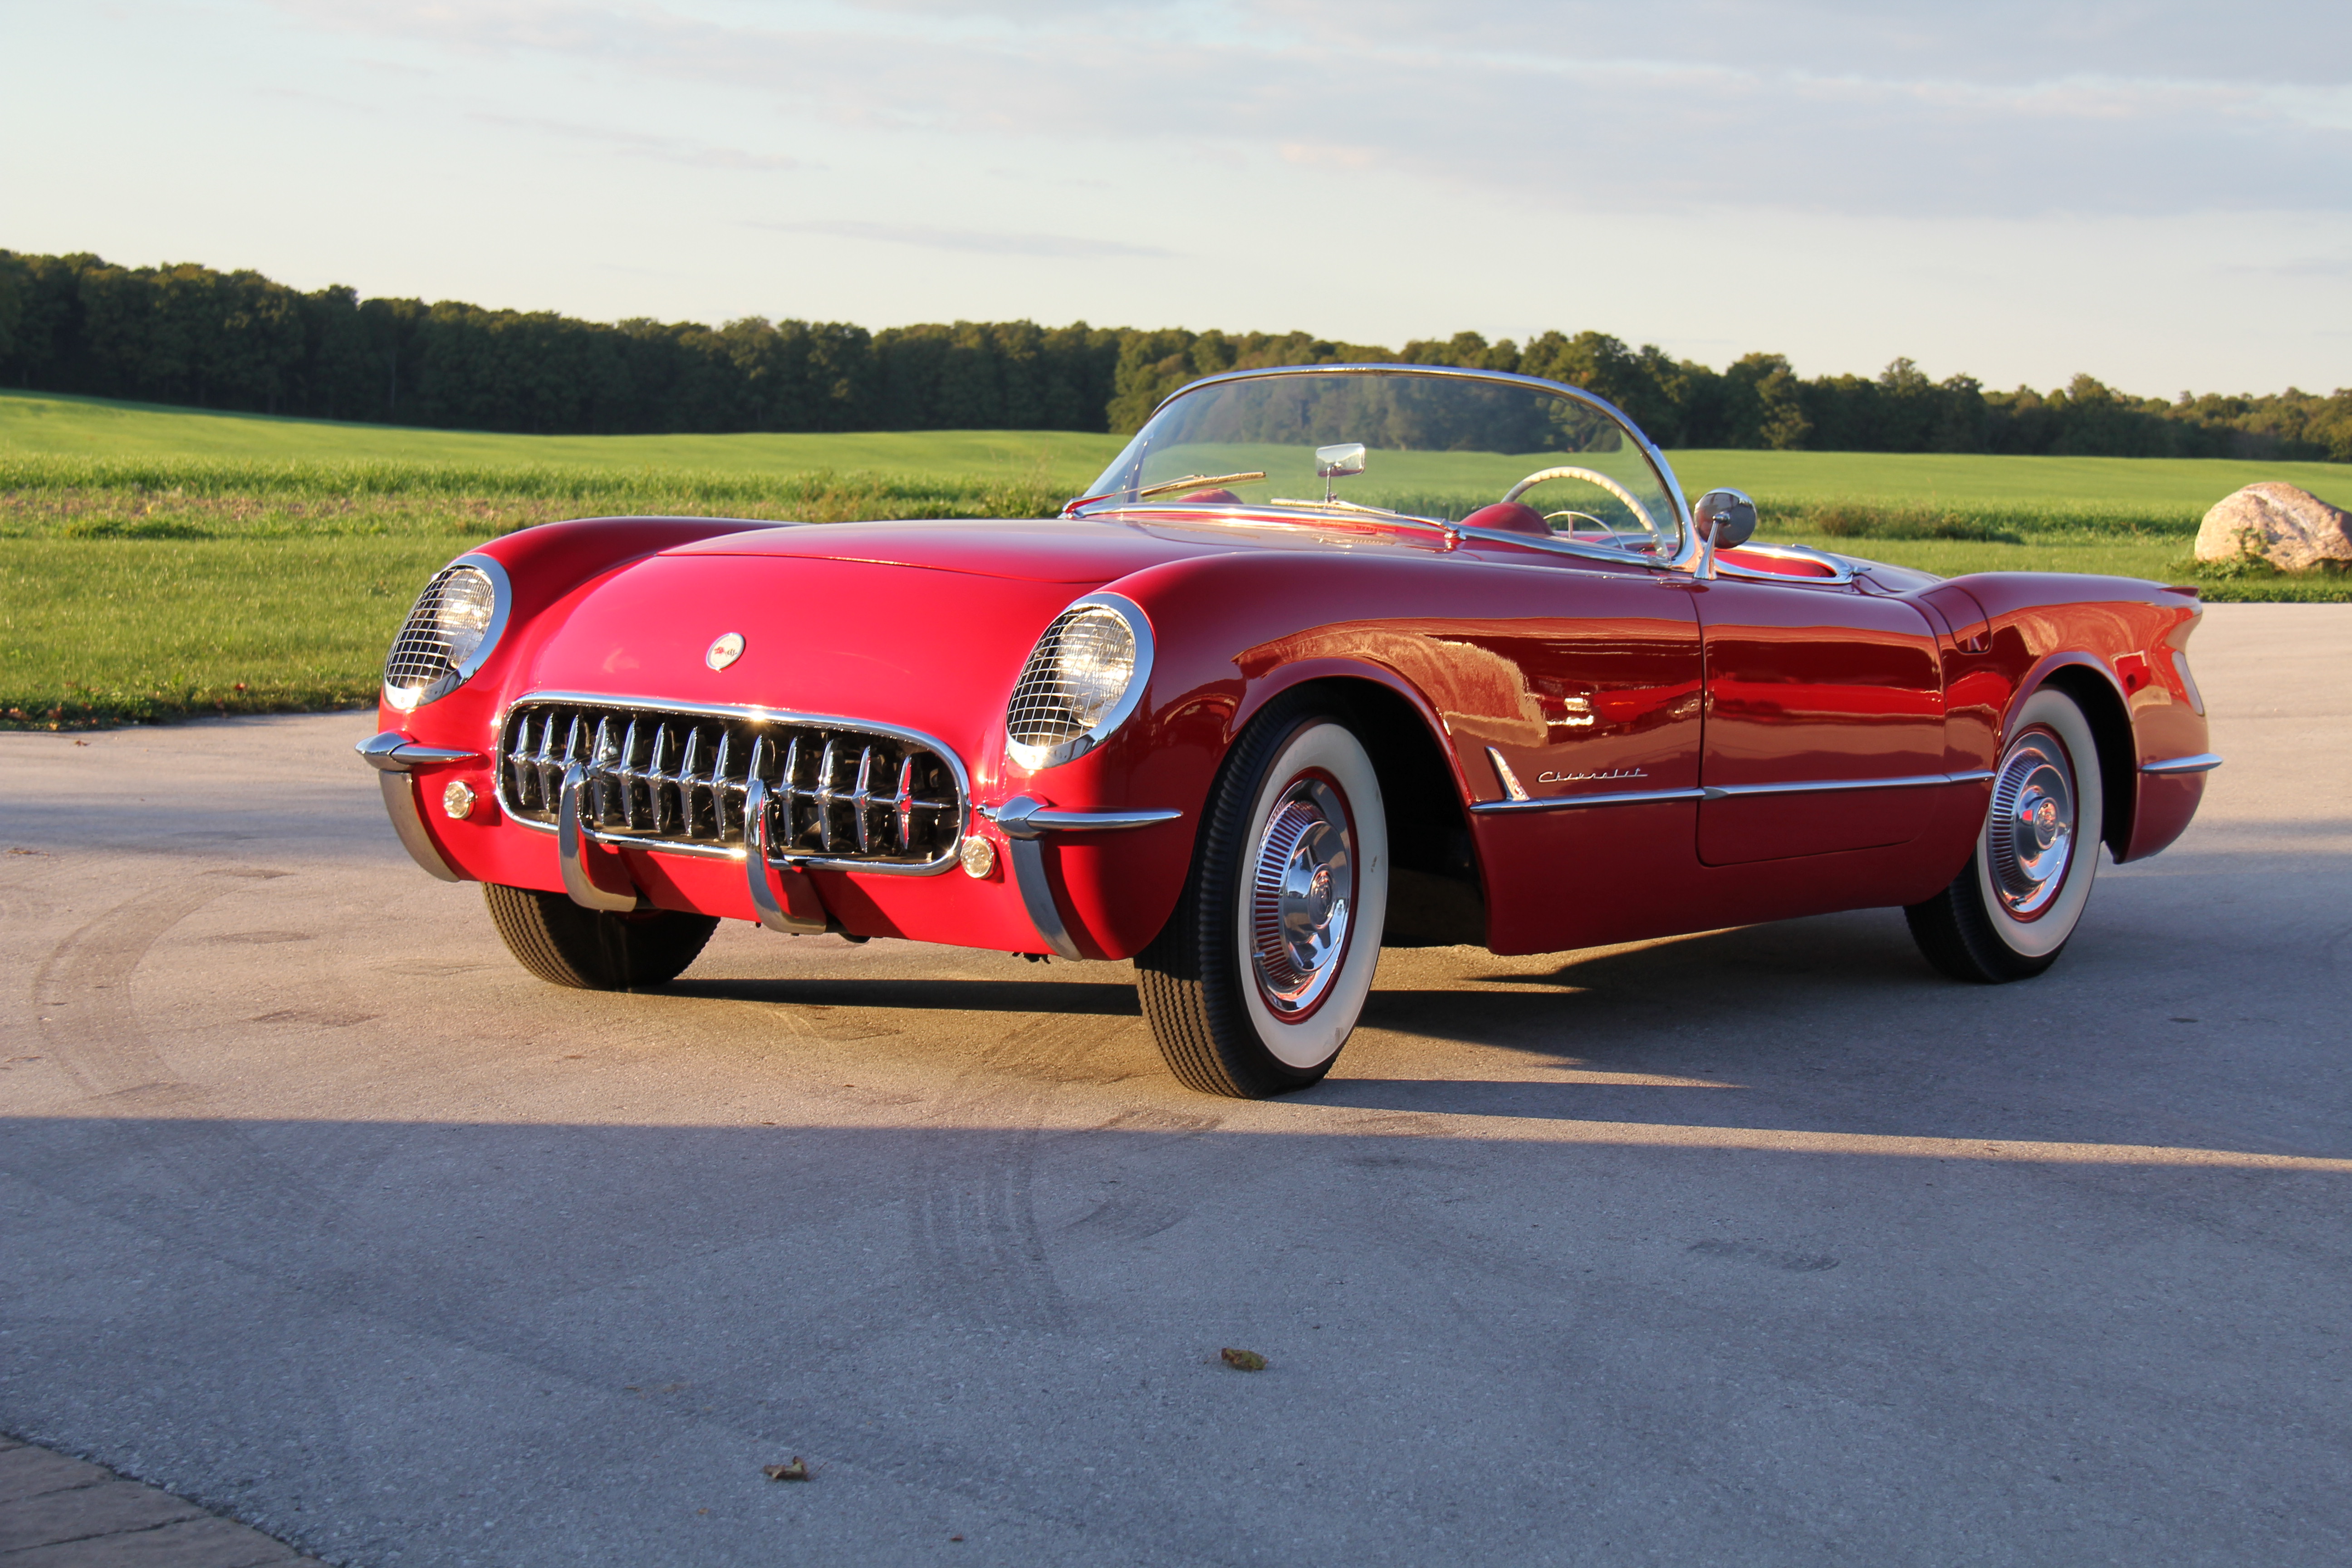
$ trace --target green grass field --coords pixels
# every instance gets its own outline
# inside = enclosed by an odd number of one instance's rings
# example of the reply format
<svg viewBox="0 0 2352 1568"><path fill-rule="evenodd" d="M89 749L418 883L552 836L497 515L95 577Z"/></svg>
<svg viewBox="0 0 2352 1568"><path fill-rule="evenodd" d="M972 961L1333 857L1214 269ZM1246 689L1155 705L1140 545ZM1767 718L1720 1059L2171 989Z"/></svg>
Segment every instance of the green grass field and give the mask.
<svg viewBox="0 0 2352 1568"><path fill-rule="evenodd" d="M310 710L372 702L383 652L415 592L437 565L477 541L552 518L615 513L720 514L826 521L857 517L1045 515L1085 486L1124 444L1120 437L1030 432L536 437L330 424L0 392L0 727L65 726L223 712ZM1669 455L1687 492L1726 484L1756 495L1766 516L1760 533L1950 574L2002 569L2089 571L2182 581L2198 518L2221 496L2256 479L2283 479L2352 508L2352 465L1692 450ZM2352 577L2304 578L2199 573L2210 598L2352 599Z"/></svg>
<svg viewBox="0 0 2352 1568"><path fill-rule="evenodd" d="M205 458L236 464L339 464L438 465L472 471L547 468L623 476L635 472L706 472L777 478L824 472L967 480L1037 479L1066 497L1100 471L1125 444L1124 437L1068 432L975 431L705 436L538 437L427 430L236 415L0 390L0 456L166 460Z"/></svg>

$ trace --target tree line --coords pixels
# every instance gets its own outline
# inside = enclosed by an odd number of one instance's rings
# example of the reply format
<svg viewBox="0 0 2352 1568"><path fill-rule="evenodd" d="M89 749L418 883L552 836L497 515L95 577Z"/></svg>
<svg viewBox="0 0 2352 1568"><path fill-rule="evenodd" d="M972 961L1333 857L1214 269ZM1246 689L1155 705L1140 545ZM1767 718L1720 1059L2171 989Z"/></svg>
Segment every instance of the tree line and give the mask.
<svg viewBox="0 0 2352 1568"><path fill-rule="evenodd" d="M2352 461L2352 392L2137 398L2082 374L2061 391L1989 390L1966 374L1933 381L1903 358L1875 376L1799 376L1784 355L1751 353L1721 371L1593 331L1493 342L1473 332L1387 348L1289 334L963 321L871 331L852 324L748 317L719 326L636 319L607 323L449 301L362 298L347 286L302 292L250 270L226 272L194 264L125 268L89 255L0 254L0 385L203 407L400 425L542 434L587 434L982 428L1132 431L1163 395L1198 375L1268 365L1381 361L1508 370L1580 384L1620 405L1662 446L2122 456L2231 456Z"/></svg>

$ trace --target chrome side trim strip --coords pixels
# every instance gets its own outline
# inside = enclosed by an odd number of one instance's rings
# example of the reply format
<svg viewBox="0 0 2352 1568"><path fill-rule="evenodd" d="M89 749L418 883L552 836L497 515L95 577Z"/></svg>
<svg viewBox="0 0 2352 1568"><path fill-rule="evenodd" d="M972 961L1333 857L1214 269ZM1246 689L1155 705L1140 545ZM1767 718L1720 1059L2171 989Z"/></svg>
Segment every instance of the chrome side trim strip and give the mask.
<svg viewBox="0 0 2352 1568"><path fill-rule="evenodd" d="M1525 802L1531 798L1498 749L1490 745L1486 750L1486 755L1509 800L1515 802Z"/></svg>
<svg viewBox="0 0 2352 1568"><path fill-rule="evenodd" d="M831 922L814 886L803 872L786 866L780 873L785 899L780 902L770 867L769 818L770 791L755 770L749 781L745 805L746 852L744 861L751 899L762 927L787 934L821 934L829 929Z"/></svg>
<svg viewBox="0 0 2352 1568"><path fill-rule="evenodd" d="M1473 803L1469 808L1475 814L1496 814L1699 800L1708 797L1709 792L1694 787L1675 790L1622 792L1571 796L1519 798Z"/></svg>
<svg viewBox="0 0 2352 1568"><path fill-rule="evenodd" d="M1877 789L1906 789L1987 782L1995 776L1990 770L1959 773L1927 774L1857 780L1811 781L1727 786L1707 786L1706 792L1709 799L1742 796L1838 792Z"/></svg>
<svg viewBox="0 0 2352 1568"><path fill-rule="evenodd" d="M466 879L449 866L425 828L416 801L414 777L404 769L385 769L378 776L387 813L403 847L424 870L439 879L453 883Z"/></svg>
<svg viewBox="0 0 2352 1568"><path fill-rule="evenodd" d="M2201 753L2192 755L2159 760L2141 764L2138 771L2143 774L2167 776L2204 773L2222 765L2224 759L2214 753Z"/></svg>
<svg viewBox="0 0 2352 1568"><path fill-rule="evenodd" d="M399 731L384 731L357 744L355 751L368 764L384 773L405 773L417 764L482 761L481 752L424 745L414 742Z"/></svg>
<svg viewBox="0 0 2352 1568"><path fill-rule="evenodd" d="M1080 811L1053 809L1024 795L993 807L980 807L981 814L996 824L1012 840L1033 839L1045 831L1085 832L1113 831L1136 828L1180 819L1183 813L1175 809Z"/></svg>
<svg viewBox="0 0 2352 1568"><path fill-rule="evenodd" d="M1706 801L1752 796L1883 789L1901 789L1984 783L1995 776L1989 771L1844 781L1804 781L1779 784L1725 786L1706 785L1675 790L1631 792L1478 802L1471 803L1470 810L1481 814L1553 810L1681 801Z"/></svg>
<svg viewBox="0 0 2352 1568"><path fill-rule="evenodd" d="M610 891L597 885L586 862L580 817L579 795L585 781L585 769L576 761L568 768L561 787L558 832L558 858L565 892L579 906L600 912L629 912L638 909L641 900L633 887L625 893Z"/></svg>

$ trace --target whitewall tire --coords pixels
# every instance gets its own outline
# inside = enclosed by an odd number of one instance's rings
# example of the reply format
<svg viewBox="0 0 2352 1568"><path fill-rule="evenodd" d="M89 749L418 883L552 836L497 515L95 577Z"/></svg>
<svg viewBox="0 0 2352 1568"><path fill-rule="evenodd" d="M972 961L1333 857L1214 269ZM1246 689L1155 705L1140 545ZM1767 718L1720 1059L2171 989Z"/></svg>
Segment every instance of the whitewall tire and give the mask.
<svg viewBox="0 0 2352 1568"><path fill-rule="evenodd" d="M2105 824L2103 784L2095 739L2079 705L2063 690L2044 687L2022 704L1997 764L1988 817L1968 866L1942 893L1906 910L1916 941L1932 964L1958 980L1992 984L2031 977L2048 969L2074 932L2091 894Z"/></svg>
<svg viewBox="0 0 2352 1568"><path fill-rule="evenodd" d="M1211 796L1184 896L1167 928L1136 961L1143 1009L1171 1069L1188 1085L1206 1092L1255 1099L1319 1081L1351 1033L1372 986L1386 911L1389 861L1384 809L1377 773L1361 742L1339 718L1306 705L1278 704L1254 722L1234 747Z"/></svg>

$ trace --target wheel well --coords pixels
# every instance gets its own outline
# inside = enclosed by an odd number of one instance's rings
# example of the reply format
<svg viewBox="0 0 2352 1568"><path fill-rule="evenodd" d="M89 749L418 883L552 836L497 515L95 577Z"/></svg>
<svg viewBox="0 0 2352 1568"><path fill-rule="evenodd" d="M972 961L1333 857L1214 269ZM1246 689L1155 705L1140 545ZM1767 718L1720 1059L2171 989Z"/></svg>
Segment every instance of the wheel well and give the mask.
<svg viewBox="0 0 2352 1568"><path fill-rule="evenodd" d="M1403 697L1374 681L1339 678L1308 682L1284 695L1294 700L1304 693L1349 723L1371 759L1383 796L1390 847L1391 886L1386 946L1485 944L1486 907L1474 846L1451 770L1422 715Z"/></svg>
<svg viewBox="0 0 2352 1568"><path fill-rule="evenodd" d="M2074 664L2053 670L2042 684L2063 691L2076 702L2091 727L2099 754L2105 825L2104 838L2116 857L2121 857L2130 841L2137 795L2137 747L2127 710L2114 688L2090 668Z"/></svg>

